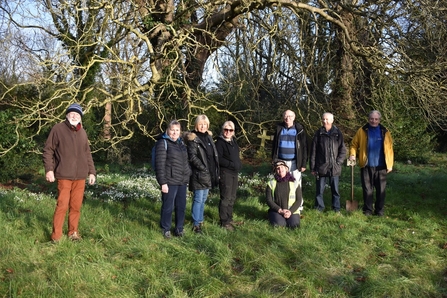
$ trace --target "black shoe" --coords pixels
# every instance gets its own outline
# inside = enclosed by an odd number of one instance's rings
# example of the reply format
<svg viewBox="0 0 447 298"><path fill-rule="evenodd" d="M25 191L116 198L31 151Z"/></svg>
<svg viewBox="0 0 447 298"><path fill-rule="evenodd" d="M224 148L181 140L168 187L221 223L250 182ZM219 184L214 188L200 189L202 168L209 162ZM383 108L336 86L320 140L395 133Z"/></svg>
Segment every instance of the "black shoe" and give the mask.
<svg viewBox="0 0 447 298"><path fill-rule="evenodd" d="M164 231L163 234L164 238L169 239L171 238L171 232L169 231Z"/></svg>
<svg viewBox="0 0 447 298"><path fill-rule="evenodd" d="M367 211L366 211L362 213L366 216L370 216L373 214L371 212Z"/></svg>
<svg viewBox="0 0 447 298"><path fill-rule="evenodd" d="M202 230L200 226L194 226L193 229L194 232L198 234L201 234L202 232Z"/></svg>
<svg viewBox="0 0 447 298"><path fill-rule="evenodd" d="M184 231L175 231L175 236L178 237L183 237L184 235Z"/></svg>

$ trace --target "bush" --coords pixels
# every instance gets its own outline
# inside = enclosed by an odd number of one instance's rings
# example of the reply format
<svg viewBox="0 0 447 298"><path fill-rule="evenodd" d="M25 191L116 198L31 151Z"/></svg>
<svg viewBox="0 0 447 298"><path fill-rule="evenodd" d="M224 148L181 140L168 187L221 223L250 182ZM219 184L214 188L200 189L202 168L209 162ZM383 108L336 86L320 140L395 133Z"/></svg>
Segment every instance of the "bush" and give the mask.
<svg viewBox="0 0 447 298"><path fill-rule="evenodd" d="M9 109L7 110L0 111L0 147L4 150L11 148L7 153L0 157L0 166L2 170L0 172L0 182L7 182L14 179L19 178L25 179L30 176L30 173L35 171L42 165L41 156L35 153L36 145L34 140L26 138L27 131L18 129L14 118L20 113L16 110Z"/></svg>
<svg viewBox="0 0 447 298"><path fill-rule="evenodd" d="M394 144L395 158L396 160L405 161L409 160L413 162L423 163L427 163L434 150L435 144L434 139L436 134L430 130L428 121L427 123L420 110L407 110L403 108L392 117L392 126L387 124L387 126L390 130L393 138Z"/></svg>

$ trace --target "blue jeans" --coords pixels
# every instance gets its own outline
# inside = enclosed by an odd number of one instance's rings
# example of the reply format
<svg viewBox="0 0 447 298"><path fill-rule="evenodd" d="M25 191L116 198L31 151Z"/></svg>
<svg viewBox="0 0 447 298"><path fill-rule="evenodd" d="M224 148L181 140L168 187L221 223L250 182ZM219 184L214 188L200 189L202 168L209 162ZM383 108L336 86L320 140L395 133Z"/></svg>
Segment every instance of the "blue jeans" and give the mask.
<svg viewBox="0 0 447 298"><path fill-rule="evenodd" d="M209 191L209 189L203 189L199 190L194 190L193 193L192 212L193 226L197 226L204 221L204 212L205 202L206 202Z"/></svg>
<svg viewBox="0 0 447 298"><path fill-rule="evenodd" d="M323 197L324 190L325 188L326 182L327 180L331 188L332 200L332 209L337 212L340 211L340 204L339 181L339 176L320 176L316 181L316 191L315 208L320 211L323 211L325 207Z"/></svg>
<svg viewBox="0 0 447 298"><path fill-rule="evenodd" d="M169 189L168 193L162 193L162 203L160 225L163 230L163 232L170 231L173 211L175 210L175 228L177 233L183 231L183 227L184 223L186 206L186 201L187 185L168 185Z"/></svg>

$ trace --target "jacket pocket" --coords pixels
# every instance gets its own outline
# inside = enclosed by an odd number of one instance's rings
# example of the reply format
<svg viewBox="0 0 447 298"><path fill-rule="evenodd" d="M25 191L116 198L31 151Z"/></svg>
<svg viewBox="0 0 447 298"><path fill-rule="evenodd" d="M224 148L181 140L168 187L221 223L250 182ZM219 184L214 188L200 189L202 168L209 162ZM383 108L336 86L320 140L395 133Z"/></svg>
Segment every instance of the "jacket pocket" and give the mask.
<svg viewBox="0 0 447 298"><path fill-rule="evenodd" d="M207 187L210 185L211 181L210 173L207 171L198 171L197 173L196 171L196 176L198 183L204 186L208 186Z"/></svg>

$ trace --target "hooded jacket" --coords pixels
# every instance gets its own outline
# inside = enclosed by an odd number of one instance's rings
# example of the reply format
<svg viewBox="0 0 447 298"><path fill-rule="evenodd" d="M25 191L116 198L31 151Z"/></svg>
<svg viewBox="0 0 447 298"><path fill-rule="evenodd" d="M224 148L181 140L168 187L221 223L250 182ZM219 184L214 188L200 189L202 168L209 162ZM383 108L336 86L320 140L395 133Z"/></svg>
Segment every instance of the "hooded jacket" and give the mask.
<svg viewBox="0 0 447 298"><path fill-rule="evenodd" d="M46 141L43 153L43 159L45 170L44 172L53 171L56 179L75 180L79 180L86 179L87 176L91 174L96 175L95 169L88 141L87 135L80 122L77 128L73 127L67 119L65 121L57 124L52 128Z"/></svg>
<svg viewBox="0 0 447 298"><path fill-rule="evenodd" d="M219 181L219 165L218 154L210 132L209 131L207 136L209 144L211 145L213 149L214 167L208 164L206 146L197 135L195 131L188 132L185 137L188 153L188 157L192 172L189 185L189 190L193 191L195 190L210 189L216 187Z"/></svg>

